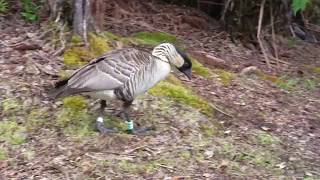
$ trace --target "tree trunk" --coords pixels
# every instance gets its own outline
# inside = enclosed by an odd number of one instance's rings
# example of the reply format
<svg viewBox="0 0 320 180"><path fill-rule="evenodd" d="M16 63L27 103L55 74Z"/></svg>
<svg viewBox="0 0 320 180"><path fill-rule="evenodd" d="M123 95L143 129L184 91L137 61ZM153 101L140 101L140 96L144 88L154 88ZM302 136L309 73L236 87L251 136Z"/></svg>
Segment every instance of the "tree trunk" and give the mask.
<svg viewBox="0 0 320 180"><path fill-rule="evenodd" d="M68 23L69 26L72 26L73 32L83 38L83 39L87 44L87 38L88 32L93 31L100 31L103 25L103 16L105 8L105 4L103 0L47 0L50 11L50 19L56 22Z"/></svg>

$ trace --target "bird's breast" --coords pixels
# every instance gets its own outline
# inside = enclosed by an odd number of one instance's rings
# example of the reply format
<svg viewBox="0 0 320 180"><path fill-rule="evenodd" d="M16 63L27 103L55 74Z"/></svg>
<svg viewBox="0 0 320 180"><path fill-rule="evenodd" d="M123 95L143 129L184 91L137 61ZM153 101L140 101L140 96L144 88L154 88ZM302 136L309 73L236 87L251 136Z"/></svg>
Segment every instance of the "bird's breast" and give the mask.
<svg viewBox="0 0 320 180"><path fill-rule="evenodd" d="M101 91L97 91L85 93L85 94L90 96L94 98L105 100L109 100L117 98L116 97L116 96L114 92L114 90L103 90Z"/></svg>

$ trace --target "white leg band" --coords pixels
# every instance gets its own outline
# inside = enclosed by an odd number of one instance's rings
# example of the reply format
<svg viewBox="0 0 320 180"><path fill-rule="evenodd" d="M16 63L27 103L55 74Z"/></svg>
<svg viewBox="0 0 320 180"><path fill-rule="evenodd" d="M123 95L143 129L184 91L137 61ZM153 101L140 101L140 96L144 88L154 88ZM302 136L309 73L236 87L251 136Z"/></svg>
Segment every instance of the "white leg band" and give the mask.
<svg viewBox="0 0 320 180"><path fill-rule="evenodd" d="M98 117L96 121L98 122L102 122L103 124L104 119L102 117Z"/></svg>

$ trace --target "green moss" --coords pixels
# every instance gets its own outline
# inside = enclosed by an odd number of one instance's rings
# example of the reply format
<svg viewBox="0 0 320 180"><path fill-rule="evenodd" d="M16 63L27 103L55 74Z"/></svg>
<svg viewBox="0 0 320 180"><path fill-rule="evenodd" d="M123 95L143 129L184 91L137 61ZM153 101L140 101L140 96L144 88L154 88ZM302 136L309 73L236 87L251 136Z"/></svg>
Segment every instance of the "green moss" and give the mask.
<svg viewBox="0 0 320 180"><path fill-rule="evenodd" d="M128 161L129 160L122 160L117 163L117 167L116 168L120 171L128 173L152 173L156 172L157 168L156 161L140 162L140 163Z"/></svg>
<svg viewBox="0 0 320 180"><path fill-rule="evenodd" d="M235 149L233 145L230 143L227 142L223 143L223 144L222 148L221 153L225 155L230 155L234 153L234 149Z"/></svg>
<svg viewBox="0 0 320 180"><path fill-rule="evenodd" d="M60 70L59 73L59 77L61 80L66 79L71 76L74 71L72 71Z"/></svg>
<svg viewBox="0 0 320 180"><path fill-rule="evenodd" d="M19 111L22 107L21 103L18 100L14 99L6 99L2 101L0 105L1 105L2 112L6 114L13 113Z"/></svg>
<svg viewBox="0 0 320 180"><path fill-rule="evenodd" d="M27 119L26 126L28 130L34 130L39 128L48 122L49 117L48 110L47 108L42 108L38 109L34 109L28 114Z"/></svg>
<svg viewBox="0 0 320 180"><path fill-rule="evenodd" d="M139 166L140 165L134 162L131 162L127 160L123 160L118 163L118 167L120 171L128 172L132 173L143 172L143 169Z"/></svg>
<svg viewBox="0 0 320 180"><path fill-rule="evenodd" d="M73 35L71 39L71 43L76 44L74 45L78 44L82 44L83 43L83 39L78 35Z"/></svg>
<svg viewBox="0 0 320 180"><path fill-rule="evenodd" d="M57 121L57 125L64 128L64 132L68 135L71 135L72 137L76 137L80 138L91 135L96 134L96 133L93 128L93 123L92 119L94 119L88 114L87 105L85 99L81 96L74 96L65 98L64 97L62 110L58 113Z"/></svg>
<svg viewBox="0 0 320 180"><path fill-rule="evenodd" d="M92 52L93 53L95 57L100 56L105 53L113 49L109 44L109 39L99 35L96 35L92 33L90 33L89 36L89 44L90 44L89 48L90 52Z"/></svg>
<svg viewBox="0 0 320 180"><path fill-rule="evenodd" d="M312 70L315 74L316 73L320 74L320 67L313 67Z"/></svg>
<svg viewBox="0 0 320 180"><path fill-rule="evenodd" d="M294 90L297 86L300 81L300 78L294 78L280 77L282 78L278 78L276 82L275 82L278 87L282 89L289 90Z"/></svg>
<svg viewBox="0 0 320 180"><path fill-rule="evenodd" d="M23 152L24 157L28 160L32 160L35 156L35 151L33 150L27 149L27 150Z"/></svg>
<svg viewBox="0 0 320 180"><path fill-rule="evenodd" d="M114 40L120 40L121 38L121 37L112 33L108 31L105 31L101 33L102 36L109 39Z"/></svg>
<svg viewBox="0 0 320 180"><path fill-rule="evenodd" d="M172 43L174 44L178 44L180 43L177 37L171 34L162 32L137 32L139 33L134 33L131 37L134 39L130 39L140 44L150 45L151 46L155 46L161 43L166 42Z"/></svg>
<svg viewBox="0 0 320 180"><path fill-rule="evenodd" d="M0 161L6 160L7 158L7 150L3 148L0 148Z"/></svg>
<svg viewBox="0 0 320 180"><path fill-rule="evenodd" d="M211 76L212 74L211 70L208 68L204 66L198 61L195 58L191 57L190 56L192 63L192 69L193 73L201 76L207 78Z"/></svg>
<svg viewBox="0 0 320 180"><path fill-rule="evenodd" d="M319 79L315 78L307 78L295 77L285 76L279 77L265 74L261 73L259 76L264 80L270 81L276 84L279 88L290 91L297 89L298 87L303 88L307 90L315 90L318 85L320 81L320 77ZM309 68L308 66L307 68Z"/></svg>
<svg viewBox="0 0 320 180"><path fill-rule="evenodd" d="M183 84L180 80L180 79L177 78L177 77L172 74L170 74L166 79L165 81L169 82L169 83L181 86L183 86Z"/></svg>
<svg viewBox="0 0 320 180"><path fill-rule="evenodd" d="M209 126L206 124L201 124L199 128L200 128L200 132L207 137L211 137L217 134L217 132L216 127Z"/></svg>
<svg viewBox="0 0 320 180"><path fill-rule="evenodd" d="M112 161L110 160L97 160L97 164L104 167L111 167L112 163Z"/></svg>
<svg viewBox="0 0 320 180"><path fill-rule="evenodd" d="M276 165L276 161L272 154L269 152L257 151L253 154L253 158L250 161L250 163L261 167L270 168Z"/></svg>
<svg viewBox="0 0 320 180"><path fill-rule="evenodd" d="M65 109L69 109L76 112L84 111L82 110L86 109L87 105L85 99L81 96L74 96L70 97L67 97L63 99L63 108Z"/></svg>
<svg viewBox="0 0 320 180"><path fill-rule="evenodd" d="M18 125L14 120L7 120L9 121L4 121L0 122L0 140L12 145L19 145L25 142L26 138L25 130L27 130L22 125Z"/></svg>
<svg viewBox="0 0 320 180"><path fill-rule="evenodd" d="M262 132L258 132L257 136L259 143L263 145L267 145L278 144L280 142L279 138L273 136L265 132L261 131Z"/></svg>
<svg viewBox="0 0 320 180"><path fill-rule="evenodd" d="M261 79L273 82L274 83L276 83L277 82L279 78L277 76L269 75L262 73L261 73L258 75L262 78Z"/></svg>
<svg viewBox="0 0 320 180"><path fill-rule="evenodd" d="M203 113L209 116L213 116L213 109L211 105L206 101L202 98L198 96L190 90L182 86L177 84L174 84L164 81L162 82L161 82L155 87L149 90L149 93L156 96L165 96L170 98L178 102L183 103L192 107L198 109Z"/></svg>
<svg viewBox="0 0 320 180"><path fill-rule="evenodd" d="M89 48L83 47L79 47L75 46L68 49L64 52L63 56L65 65L73 67L78 67L87 63L96 57L97 57L111 50L112 50L112 48L109 44L109 39L104 37L101 35L96 35L91 33L88 38L89 42ZM74 44L79 43L81 39L82 38L78 39L80 38L76 36L74 37L73 38Z"/></svg>
<svg viewBox="0 0 320 180"><path fill-rule="evenodd" d="M235 76L236 76L234 73L230 72L220 69L217 69L213 70L214 73L218 75L221 82L225 85L229 85L234 78L235 80Z"/></svg>
<svg viewBox="0 0 320 180"><path fill-rule="evenodd" d="M64 64L71 67L78 67L87 63L92 59L94 58L94 54L89 51L84 47L71 47L64 52L63 56L64 62Z"/></svg>
<svg viewBox="0 0 320 180"><path fill-rule="evenodd" d="M180 157L184 159L190 159L191 155L191 152L187 150L185 150L180 152L179 153L179 157Z"/></svg>

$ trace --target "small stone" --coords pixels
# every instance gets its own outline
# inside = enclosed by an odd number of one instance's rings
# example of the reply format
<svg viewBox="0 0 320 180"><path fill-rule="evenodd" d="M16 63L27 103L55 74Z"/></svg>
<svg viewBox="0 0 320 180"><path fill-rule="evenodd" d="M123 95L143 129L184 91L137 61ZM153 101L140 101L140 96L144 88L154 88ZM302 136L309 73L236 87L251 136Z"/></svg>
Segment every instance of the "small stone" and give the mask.
<svg viewBox="0 0 320 180"><path fill-rule="evenodd" d="M260 128L266 131L269 131L270 129L270 128L263 126Z"/></svg>
<svg viewBox="0 0 320 180"><path fill-rule="evenodd" d="M276 165L276 167L279 167L277 168L282 169L286 167L286 166L285 162L283 162L281 163Z"/></svg>
<svg viewBox="0 0 320 180"><path fill-rule="evenodd" d="M307 176L311 176L312 178L313 174L309 172L305 172L306 177Z"/></svg>
<svg viewBox="0 0 320 180"><path fill-rule="evenodd" d="M212 150L206 150L204 153L204 155L207 159L213 157L214 153Z"/></svg>

